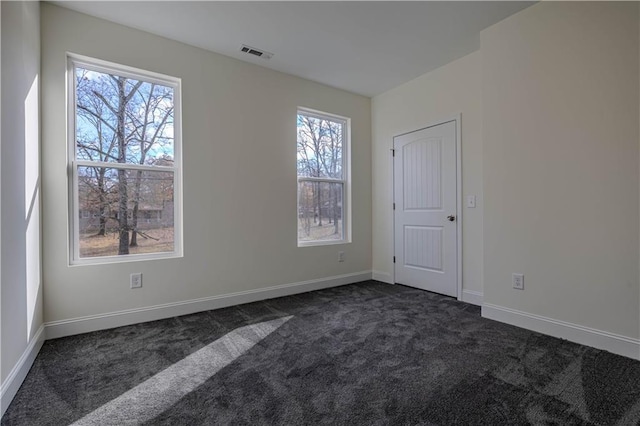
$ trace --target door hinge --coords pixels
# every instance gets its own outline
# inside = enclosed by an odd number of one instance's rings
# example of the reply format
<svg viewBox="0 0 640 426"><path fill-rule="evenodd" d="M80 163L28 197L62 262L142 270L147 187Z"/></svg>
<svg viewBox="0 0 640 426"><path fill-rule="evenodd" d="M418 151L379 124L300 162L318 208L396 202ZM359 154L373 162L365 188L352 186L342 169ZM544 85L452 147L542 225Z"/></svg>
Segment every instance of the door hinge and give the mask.
<svg viewBox="0 0 640 426"><path fill-rule="evenodd" d="M393 256L393 261L394 265L396 262L396 258L397 257Z"/></svg>
<svg viewBox="0 0 640 426"><path fill-rule="evenodd" d="M396 208L396 205L394 201L393 206L393 210L397 209Z"/></svg>
<svg viewBox="0 0 640 426"><path fill-rule="evenodd" d="M392 148L391 150L393 158L394 156L395 158L395 149Z"/></svg>

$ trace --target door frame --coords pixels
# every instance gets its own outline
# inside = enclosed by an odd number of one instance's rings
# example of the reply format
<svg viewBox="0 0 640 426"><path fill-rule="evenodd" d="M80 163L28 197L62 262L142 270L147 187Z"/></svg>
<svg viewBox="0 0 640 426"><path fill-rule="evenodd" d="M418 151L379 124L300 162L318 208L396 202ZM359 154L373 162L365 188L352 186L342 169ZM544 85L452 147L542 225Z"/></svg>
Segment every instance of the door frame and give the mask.
<svg viewBox="0 0 640 426"><path fill-rule="evenodd" d="M433 127L455 121L456 135L456 229L457 236L456 241L456 267L457 300L462 300L462 227L463 212L462 181L462 157L461 112L449 118L431 122L420 128L397 134L392 137L390 151L393 155L395 148L394 141L397 137L423 130ZM395 211L392 206L395 202L395 165L394 156L391 154L391 177L390 181L391 185L392 202L390 207L392 222L391 226L392 232L392 255L395 259ZM394 261L392 264L392 283L396 285L396 265Z"/></svg>

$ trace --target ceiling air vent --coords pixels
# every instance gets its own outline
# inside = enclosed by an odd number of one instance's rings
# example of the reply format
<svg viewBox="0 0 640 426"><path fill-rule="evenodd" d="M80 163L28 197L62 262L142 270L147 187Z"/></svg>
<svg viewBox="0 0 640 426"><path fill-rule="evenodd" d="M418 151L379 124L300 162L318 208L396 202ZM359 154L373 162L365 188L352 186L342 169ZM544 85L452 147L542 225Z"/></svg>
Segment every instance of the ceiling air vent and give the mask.
<svg viewBox="0 0 640 426"><path fill-rule="evenodd" d="M244 45L241 45L240 51L251 55L265 59L270 59L273 55L274 54L260 49L249 46L242 44Z"/></svg>

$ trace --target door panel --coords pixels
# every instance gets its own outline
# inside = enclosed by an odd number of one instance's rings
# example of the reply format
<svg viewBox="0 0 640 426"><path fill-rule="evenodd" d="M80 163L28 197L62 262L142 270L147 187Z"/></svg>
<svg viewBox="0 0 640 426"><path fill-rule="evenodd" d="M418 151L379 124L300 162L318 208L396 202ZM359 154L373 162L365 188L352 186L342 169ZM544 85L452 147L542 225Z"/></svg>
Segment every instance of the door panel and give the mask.
<svg viewBox="0 0 640 426"><path fill-rule="evenodd" d="M403 176L404 184L404 210L438 210L442 208L441 193L441 138L424 138L407 144L402 147L402 154L404 170Z"/></svg>
<svg viewBox="0 0 640 426"><path fill-rule="evenodd" d="M424 269L441 272L443 269L442 261L443 257L443 246L442 242L443 238L443 227L410 226L404 226L405 236L404 248L405 258L404 266Z"/></svg>
<svg viewBox="0 0 640 426"><path fill-rule="evenodd" d="M396 282L451 296L457 296L457 229L455 218L457 209L456 132L455 120L394 138L394 199L396 207L394 214L394 227L395 235L394 250L396 258L395 277ZM448 216L452 216L455 221L449 221Z"/></svg>

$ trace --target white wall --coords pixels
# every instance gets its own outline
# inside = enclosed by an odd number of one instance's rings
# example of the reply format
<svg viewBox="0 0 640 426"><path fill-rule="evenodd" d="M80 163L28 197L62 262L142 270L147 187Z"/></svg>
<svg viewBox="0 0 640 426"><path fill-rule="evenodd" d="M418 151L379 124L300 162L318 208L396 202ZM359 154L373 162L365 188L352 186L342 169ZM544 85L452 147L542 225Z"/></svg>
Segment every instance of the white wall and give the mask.
<svg viewBox="0 0 640 426"><path fill-rule="evenodd" d="M462 113L462 148L463 176L462 189L463 195L477 195L477 205L475 209L463 209L463 291L482 292L482 141L481 88L481 59L480 52L473 53L373 98L372 102L373 144L373 267L377 278L390 281L393 273L392 204L392 165L390 150L394 136L421 128L438 121Z"/></svg>
<svg viewBox="0 0 640 426"><path fill-rule="evenodd" d="M636 339L639 335L639 130L639 52L637 3L607 2L541 2L483 31L481 35L483 89L484 299L489 304ZM525 273L525 291L511 289L512 272Z"/></svg>
<svg viewBox="0 0 640 426"><path fill-rule="evenodd" d="M42 7L42 101L44 114L42 123L43 163L43 223L44 273L46 290L45 320L49 322L263 288L276 285L371 270L371 129L370 99L297 78L44 3ZM65 55L67 51L179 77L183 80L184 220L184 258L93 266L68 266L67 243L67 193L65 107ZM352 122L353 242L345 245L297 248L296 240L296 156L295 143L296 109L299 105L350 117ZM144 273L144 288L129 290L129 275L132 271ZM346 262L337 263L338 250L346 251Z"/></svg>
<svg viewBox="0 0 640 426"><path fill-rule="evenodd" d="M2 2L0 6L2 23L1 50L2 125L1 134L1 236L1 283L0 372L2 399L0 410L1 414L22 381L38 348L31 354L29 349L38 344L42 323L42 290L40 270L40 199L38 122L39 118L39 91L38 80L40 68L39 4L35 2Z"/></svg>

